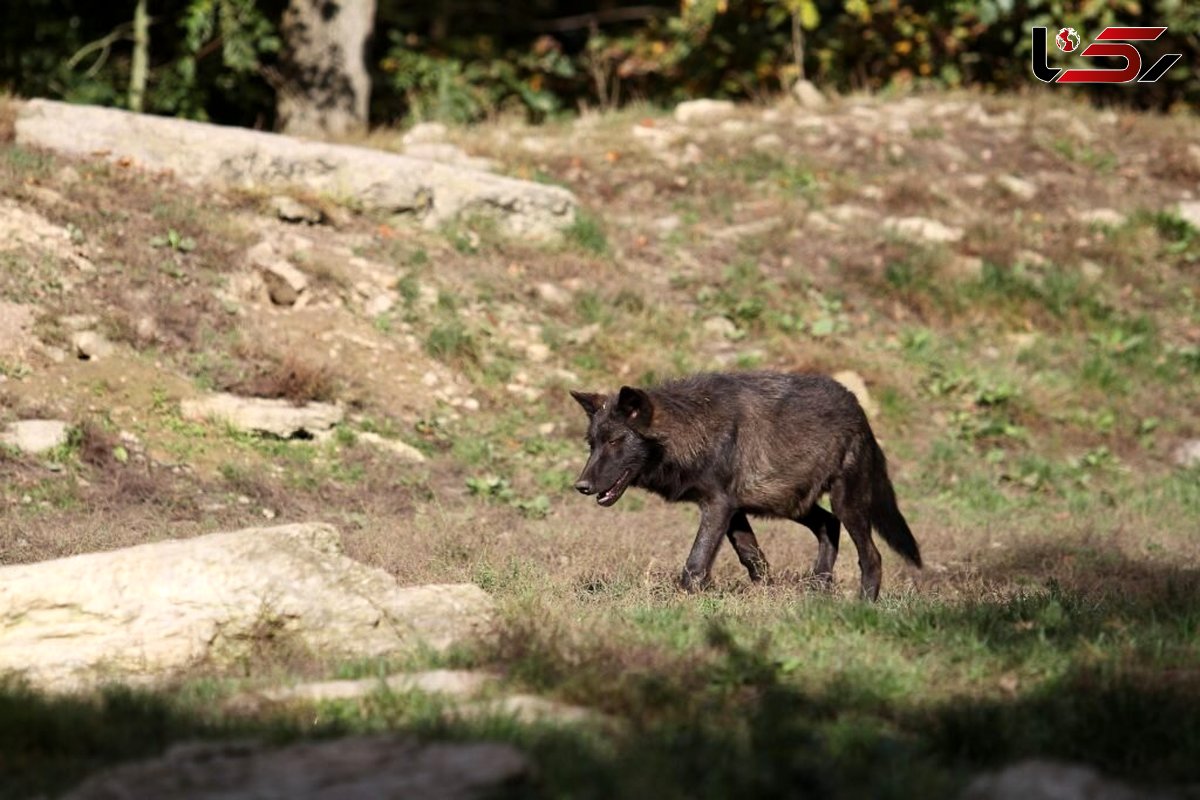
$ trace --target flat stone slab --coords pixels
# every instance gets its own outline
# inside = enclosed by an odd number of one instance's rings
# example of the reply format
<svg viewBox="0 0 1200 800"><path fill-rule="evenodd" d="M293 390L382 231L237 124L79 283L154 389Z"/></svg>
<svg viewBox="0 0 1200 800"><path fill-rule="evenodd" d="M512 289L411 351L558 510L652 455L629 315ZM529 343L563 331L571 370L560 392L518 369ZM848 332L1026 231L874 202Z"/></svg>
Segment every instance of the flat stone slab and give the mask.
<svg viewBox="0 0 1200 800"><path fill-rule="evenodd" d="M1131 786L1104 776L1091 766L1038 759L1031 759L1010 765L996 772L984 774L974 779L960 796L960 800L1172 800L1179 796L1170 792Z"/></svg>
<svg viewBox="0 0 1200 800"><path fill-rule="evenodd" d="M531 769L527 758L511 745L495 743L420 743L390 735L381 735L302 743L274 749L257 743L198 743L173 746L160 758L119 766L95 775L64 796L64 800L133 800L137 798L171 798L175 800L404 800L464 800L493 796L504 787L515 788Z"/></svg>
<svg viewBox="0 0 1200 800"><path fill-rule="evenodd" d="M0 444L12 447L22 452L33 454L41 454L67 443L71 427L67 422L59 420L21 420L10 424L0 431Z"/></svg>
<svg viewBox="0 0 1200 800"><path fill-rule="evenodd" d="M283 135L104 108L37 99L20 104L15 124L18 143L83 157L101 155L112 160L129 159L141 169L169 171L187 183L208 182L240 187L281 189L300 188L338 200L347 199L373 210L395 213L412 213L432 227L463 215L479 215L497 218L500 230L513 235L535 238L551 237L574 222L577 201L571 192L560 187L519 180L473 169L361 147L314 142Z"/></svg>
<svg viewBox="0 0 1200 800"><path fill-rule="evenodd" d="M397 693L418 692L464 698L474 697L498 681L498 677L490 673L466 670L432 670L423 672L395 674L386 677L315 682L267 690L257 695L258 699L274 703L303 702L322 702L357 699L382 691Z"/></svg>
<svg viewBox="0 0 1200 800"><path fill-rule="evenodd" d="M343 419L344 411L341 406L316 402L297 406L286 400L270 398L254 398L221 393L198 399L181 401L181 416L192 421L222 421L242 431L265 433L285 439L305 435L313 436L329 430Z"/></svg>
<svg viewBox="0 0 1200 800"><path fill-rule="evenodd" d="M343 555L339 533L330 525L313 523L250 529L0 568L0 673L16 672L40 688L69 689L111 681L152 683L199 662L223 664L246 655L265 639L287 642L321 655L342 658L401 656L424 650L441 651L491 633L495 606L490 596L472 584L400 587L386 571L364 565Z"/></svg>

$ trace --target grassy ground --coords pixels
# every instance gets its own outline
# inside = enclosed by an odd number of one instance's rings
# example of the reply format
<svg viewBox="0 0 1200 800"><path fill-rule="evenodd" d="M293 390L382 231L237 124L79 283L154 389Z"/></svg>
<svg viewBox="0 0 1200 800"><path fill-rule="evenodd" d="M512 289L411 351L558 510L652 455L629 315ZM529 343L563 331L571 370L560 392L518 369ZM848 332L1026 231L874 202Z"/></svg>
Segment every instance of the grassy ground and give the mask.
<svg viewBox="0 0 1200 800"><path fill-rule="evenodd" d="M952 796L973 772L1033 754L1073 759L1143 784L1198 784L1200 737L1187 722L1200 711L1200 475L1170 465L1174 444L1199 434L1200 234L1173 212L1200 175L1195 120L1058 107L1043 99L938 97L843 102L821 116L786 108L742 108L730 123L676 131L668 116L646 109L533 129L505 123L450 134L470 152L498 159L511 174L568 185L586 209L561 245L504 241L484 219L434 231L343 210L331 225L301 231L314 242L305 267L328 314L436 380L388 383L392 362L331 358L305 338L323 318L308 310L270 316L280 336L251 335L258 313L222 299L243 251L268 229L262 196L201 194L122 167L66 162L5 143L0 151L2 193L67 229L98 270L80 278L59 260L17 250L0 254L0 298L40 306L42 341L66 344L65 315L92 314L124 350L112 361L0 362L0 419L59 413L79 427L71 444L43 459L0 450L0 563L15 563L261 522L321 519L340 525L351 554L411 582L472 580L497 597L504 621L499 639L470 651L404 664L330 664L272 641L245 664L200 666L168 691L50 699L11 683L0 692L0 793L57 792L99 765L156 752L172 740L253 733L281 739L383 729L518 741L539 765L532 793L548 797ZM755 526L778 575L774 586L751 588L730 552L720 554L713 591L681 596L672 586L695 530L696 512L633 494L604 510L568 490L584 458L583 417L565 389L609 389L702 368L856 369L879 407L873 422L928 566L916 572L885 553L884 598L874 607L857 603L854 548L843 551L833 593L814 592L804 577L816 549L808 530L779 522ZM361 702L228 714L221 701L248 688L301 679L440 665L499 668L507 685L600 710L613 725L565 730L497 719L450 724L430 697L379 694ZM212 388L347 401L351 414L331 442L272 442L182 420L178 400ZM342 252L385 267L398 304L370 318L357 311L356 281ZM964 232L957 244L915 243L888 229L887 217L933 217ZM424 465L401 463L357 437L366 430L409 442L430 456ZM1036 183L1034 199L1004 188L1012 174ZM1120 222L1089 222L1078 211L1117 210ZM674 138L659 151L641 128Z"/></svg>

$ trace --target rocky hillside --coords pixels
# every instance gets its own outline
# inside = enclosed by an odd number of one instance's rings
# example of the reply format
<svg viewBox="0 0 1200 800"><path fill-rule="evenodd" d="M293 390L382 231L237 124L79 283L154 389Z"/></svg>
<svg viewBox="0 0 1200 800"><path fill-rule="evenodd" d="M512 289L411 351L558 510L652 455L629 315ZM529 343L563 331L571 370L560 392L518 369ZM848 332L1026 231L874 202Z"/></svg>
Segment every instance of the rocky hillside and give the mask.
<svg viewBox="0 0 1200 800"><path fill-rule="evenodd" d="M376 131L365 144L459 170L480 170L570 190L579 207L562 233L508 224L520 203L465 204L439 216L432 205L376 203L274 172L263 182L193 180L186 156L161 167L111 148L64 155L29 140L10 101L0 119L0 564L12 565L273 521L334 523L343 531L348 554L407 583L471 581L499 600L501 641L421 666L487 665L512 683L657 730L692 727L702 694L724 714L772 725L759 701L777 689L824 721L784 735L825 741L838 797L862 779L855 753L912 735L928 746L901 771L904 785L949 789L990 756L947 757L954 704L1012 701L989 726L1020 738L1035 720L1047 751L1074 758L1108 751L1065 748L1061 707L1154 675L1194 688L1196 643L1184 635L1195 603L1175 604L1180 587L1197 587L1200 440L1200 131L1195 120L1064 106L1061 93L1018 98L942 95L739 106L708 100L529 127L503 121L477 128ZM898 492L928 561L920 573L887 558L882 611L814 596L803 580L814 547L805 530L767 522L763 543L781 575L777 586L751 591L732 556L718 557L718 588L703 598L678 597L671 588L694 531L692 512L630 493L614 510L598 509L568 489L583 460L583 420L567 389L614 389L696 370L757 368L838 372L861 396L892 463ZM663 764L684 797L687 755L659 748L650 765L620 736L544 778L555 791L624 764L630 777L612 791L647 789ZM1115 770L1130 779L1184 780L1186 760L1146 745ZM278 680L279 662L266 657L232 678L225 668L197 672L224 694ZM863 715L864 750L838 749L837 709ZM358 706L365 728L408 726L413 717ZM857 586L852 549L838 563L838 593ZM838 686L869 678L873 689L842 707ZM284 669L323 678L341 668L311 659ZM729 789L746 777L730 764L714 780ZM541 759L556 751L546 740L523 741ZM715 729L695 752L728 744ZM786 780L774 759L763 781ZM1001 743L999 757L1031 753Z"/></svg>

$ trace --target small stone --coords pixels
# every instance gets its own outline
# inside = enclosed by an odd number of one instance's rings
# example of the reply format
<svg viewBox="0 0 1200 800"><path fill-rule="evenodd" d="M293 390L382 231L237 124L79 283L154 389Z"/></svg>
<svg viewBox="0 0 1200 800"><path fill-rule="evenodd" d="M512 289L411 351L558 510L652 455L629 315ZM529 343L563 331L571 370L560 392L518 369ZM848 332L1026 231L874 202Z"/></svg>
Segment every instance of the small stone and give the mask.
<svg viewBox="0 0 1200 800"><path fill-rule="evenodd" d="M966 280L977 280L981 278L983 274L984 264L982 258L976 256L960 255L951 259L949 266L949 272L955 277Z"/></svg>
<svg viewBox="0 0 1200 800"><path fill-rule="evenodd" d="M1012 175L1001 175L995 179L996 184L1013 196L1024 201L1030 201L1034 199L1038 192L1038 188L1036 184L1029 180Z"/></svg>
<svg viewBox="0 0 1200 800"><path fill-rule="evenodd" d="M81 179L80 173L73 167L68 165L61 168L56 174L56 178L59 183L67 186L77 184Z"/></svg>
<svg viewBox="0 0 1200 800"><path fill-rule="evenodd" d="M315 209L292 197L285 195L275 195L270 198L269 205L278 218L286 222L297 223L318 224L323 221L324 216L320 210Z"/></svg>
<svg viewBox="0 0 1200 800"><path fill-rule="evenodd" d="M771 216L749 222L717 229L709 232L709 236L716 240L731 241L767 234L785 225L785 220L778 216Z"/></svg>
<svg viewBox="0 0 1200 800"><path fill-rule="evenodd" d="M278 259L261 266L261 274L266 284L271 301L276 305L291 306L295 304L308 286L308 281L304 274L290 263L285 260Z"/></svg>
<svg viewBox="0 0 1200 800"><path fill-rule="evenodd" d="M135 334L139 342L146 343L150 343L156 340L158 336L158 326L156 320L150 316L144 316L139 318L135 326Z"/></svg>
<svg viewBox="0 0 1200 800"><path fill-rule="evenodd" d="M821 109L827 104L827 99L817 87L808 80L798 80L792 87L791 92L792 96L801 107L809 109Z"/></svg>
<svg viewBox="0 0 1200 800"><path fill-rule="evenodd" d="M404 461L412 463L424 463L427 459L418 449L400 440L385 438L373 432L363 432L356 435L359 440L390 451Z"/></svg>
<svg viewBox="0 0 1200 800"><path fill-rule="evenodd" d="M1104 272L1102 266L1091 260L1084 260L1079 264L1080 273L1085 280L1093 283L1099 281L1103 276Z"/></svg>
<svg viewBox="0 0 1200 800"><path fill-rule="evenodd" d="M539 299L549 305L559 307L565 306L569 304L571 300L571 294L553 283L547 282L540 282L534 286L534 292Z"/></svg>
<svg viewBox="0 0 1200 800"><path fill-rule="evenodd" d="M60 317L58 321L61 326L66 329L75 332L90 330L95 328L99 323L99 319L96 315L88 314L72 314Z"/></svg>
<svg viewBox="0 0 1200 800"><path fill-rule="evenodd" d="M652 223L655 229L661 233L669 233L679 228L683 224L679 215L672 214L657 219Z"/></svg>
<svg viewBox="0 0 1200 800"><path fill-rule="evenodd" d="M551 354L550 348L546 345L542 343L531 343L525 348L526 356L532 363L543 363L549 359Z"/></svg>
<svg viewBox="0 0 1200 800"><path fill-rule="evenodd" d="M682 135L680 131L667 129L662 127L639 124L632 126L631 131L633 137L652 151L662 151L672 146Z"/></svg>
<svg viewBox="0 0 1200 800"><path fill-rule="evenodd" d="M565 338L570 344L583 346L590 343L600 332L600 327L599 323L593 323L567 333Z"/></svg>
<svg viewBox="0 0 1200 800"><path fill-rule="evenodd" d="M361 698L382 691L397 693L419 692L465 698L475 697L498 680L496 675L486 672L462 670L432 670L424 672L405 673L379 678L336 680L308 683L268 690L253 698L275 703L306 702L314 703ZM234 708L243 705L248 698L242 697L231 702Z"/></svg>
<svg viewBox="0 0 1200 800"><path fill-rule="evenodd" d="M0 443L25 453L37 455L50 451L67 443L69 436L70 427L67 422L59 420L46 420L34 419L14 422L5 427L0 434Z"/></svg>
<svg viewBox="0 0 1200 800"><path fill-rule="evenodd" d="M737 110L733 102L727 100L700 99L679 103L674 110L674 119L681 124L707 123L719 121L731 115Z"/></svg>
<svg viewBox="0 0 1200 800"><path fill-rule="evenodd" d="M1179 444L1172 452L1172 461L1177 466L1185 468L1190 468L1200 466L1200 439L1190 439Z"/></svg>
<svg viewBox="0 0 1200 800"><path fill-rule="evenodd" d="M537 433L542 436L550 436L556 431L556 424L553 422L547 422L537 425Z"/></svg>
<svg viewBox="0 0 1200 800"><path fill-rule="evenodd" d="M492 169L495 165L490 159L473 157L456 145L438 142L408 144L403 153L407 156L447 164L460 166L484 171Z"/></svg>
<svg viewBox="0 0 1200 800"><path fill-rule="evenodd" d="M975 173L969 173L964 175L959 179L962 184L968 188L976 190L982 189L986 185L987 179L983 174Z"/></svg>
<svg viewBox="0 0 1200 800"><path fill-rule="evenodd" d="M114 345L101 334L94 331L82 331L73 335L71 339L72 345L79 359L83 360L100 359L111 355L114 351Z"/></svg>
<svg viewBox="0 0 1200 800"><path fill-rule="evenodd" d="M1177 207L1177 213L1179 217L1190 224L1195 228L1200 229L1200 201L1188 201L1180 202ZM1198 157L1198 166L1200 166L1200 157Z"/></svg>
<svg viewBox="0 0 1200 800"><path fill-rule="evenodd" d="M380 293L373 297L364 304L364 313L369 316L374 317L385 314L395 306L396 300L394 296L388 293Z"/></svg>
<svg viewBox="0 0 1200 800"><path fill-rule="evenodd" d="M1114 209L1108 208L1097 208L1076 212L1074 215L1077 220L1086 224L1095 225L1106 227L1116 227L1124 223L1125 217Z"/></svg>
<svg viewBox="0 0 1200 800"><path fill-rule="evenodd" d="M844 203L830 207L827 212L828 217L837 222L844 224L851 224L860 220L873 216L870 210L860 205L849 203Z"/></svg>
<svg viewBox="0 0 1200 800"><path fill-rule="evenodd" d="M449 710L448 715L455 718L506 717L527 724L575 725L592 725L610 723L610 719L591 709L550 700L534 695L519 694L467 704Z"/></svg>
<svg viewBox="0 0 1200 800"><path fill-rule="evenodd" d="M723 316L713 316L704 320L703 327L706 333L722 337L727 339L736 337L738 330L735 324L730 320Z"/></svg>
<svg viewBox="0 0 1200 800"><path fill-rule="evenodd" d="M937 220L920 217L906 217L904 218L887 218L883 220L884 227L905 238L922 240L934 243L954 243L960 241L965 233L960 228L949 226Z"/></svg>
<svg viewBox="0 0 1200 800"><path fill-rule="evenodd" d="M423 143L441 142L447 137L448 131L447 127L443 124L435 122L420 122L414 126L402 136L402 143L406 146Z"/></svg>
<svg viewBox="0 0 1200 800"><path fill-rule="evenodd" d="M774 133L764 133L754 139L751 146L755 151L768 153L782 149L784 143L782 137Z"/></svg>
<svg viewBox="0 0 1200 800"><path fill-rule="evenodd" d="M1038 252L1027 249L1021 249L1015 255L1016 263L1026 266L1037 268L1045 267L1049 262L1047 258Z"/></svg>

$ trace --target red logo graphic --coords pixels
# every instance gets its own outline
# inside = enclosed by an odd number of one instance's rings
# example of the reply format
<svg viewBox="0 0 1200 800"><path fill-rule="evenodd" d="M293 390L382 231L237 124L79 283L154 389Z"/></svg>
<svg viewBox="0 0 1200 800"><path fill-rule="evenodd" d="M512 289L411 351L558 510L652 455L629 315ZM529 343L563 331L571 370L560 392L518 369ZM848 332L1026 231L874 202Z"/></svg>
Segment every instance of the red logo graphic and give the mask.
<svg viewBox="0 0 1200 800"><path fill-rule="evenodd" d="M1080 38L1077 32L1074 28L1067 27L1060 30L1055 40L1056 44L1060 51L1068 53L1075 51L1079 46L1080 42Z"/></svg>
<svg viewBox="0 0 1200 800"><path fill-rule="evenodd" d="M1164 54L1144 71L1141 52L1131 42L1156 41L1167 31L1167 27L1108 27L1078 54L1084 58L1107 57L1122 59L1126 64L1119 68L1074 68L1066 69L1050 67L1047 60L1046 27L1033 27L1032 67L1035 77L1044 82L1071 83L1125 83L1129 82L1152 83L1158 80L1182 58L1182 54ZM1057 34L1054 41L1061 52L1074 53L1080 45L1080 36L1073 28L1063 27Z"/></svg>

